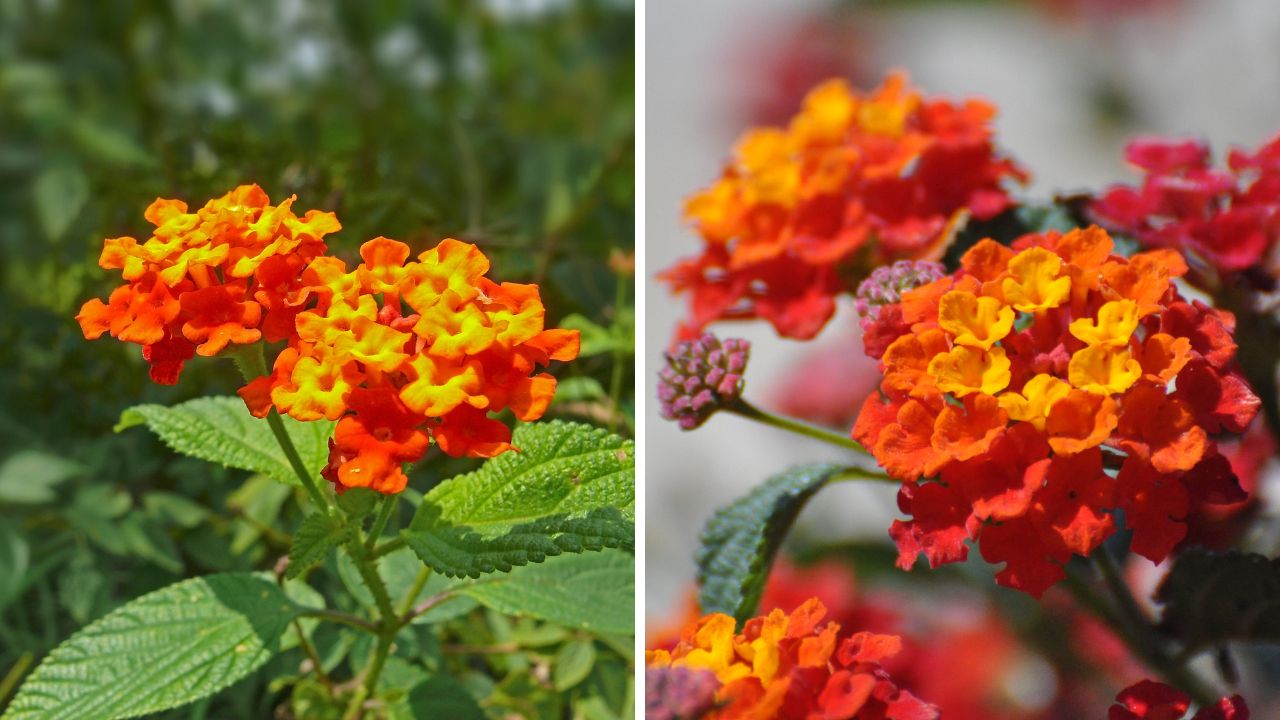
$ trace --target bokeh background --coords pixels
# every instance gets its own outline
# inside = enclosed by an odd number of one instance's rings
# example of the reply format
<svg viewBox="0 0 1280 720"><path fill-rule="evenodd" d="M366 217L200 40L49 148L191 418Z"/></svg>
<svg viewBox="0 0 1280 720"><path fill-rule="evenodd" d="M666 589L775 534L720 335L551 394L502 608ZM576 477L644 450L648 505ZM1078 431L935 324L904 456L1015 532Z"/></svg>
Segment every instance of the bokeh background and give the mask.
<svg viewBox="0 0 1280 720"><path fill-rule="evenodd" d="M86 299L106 296L120 279L96 267L104 237L147 233L143 210L157 196L182 198L196 207L242 183L258 182L275 202L297 193L295 208L333 210L345 227L329 240L332 253L350 260L363 240L382 235L406 241L418 253L447 235L477 243L491 259L494 279L540 283L550 322L584 330L583 357L558 369L563 387L549 416L586 420L629 435L633 421L633 238L634 10L627 0L346 1L342 0L115 0L108 2L0 0L0 435L0 709L12 688L1 682L76 629L128 599L183 577L220 571L269 568L288 547L288 530L297 520L288 488L176 456L145 431L111 432L123 408L145 402L169 404L205 394L229 395L241 382L230 360L193 360L176 388L152 385L137 345L85 341L73 317ZM270 668L195 711L225 717L269 717L278 691L264 686ZM461 468L432 454L415 469L410 485L420 491Z"/></svg>
<svg viewBox="0 0 1280 720"><path fill-rule="evenodd" d="M755 124L784 124L807 89L826 77L844 76L863 89L877 86L887 69L903 68L926 94L985 97L998 105L996 143L1032 172L1032 182L1016 196L1047 200L1055 193L1097 189L1137 178L1123 163L1122 147L1137 134L1195 136L1209 141L1220 159L1231 144L1254 148L1280 131L1280 4L1247 0L1016 0L960 1L705 0L695 3L662 0L650 3L647 18L647 252L646 394L656 396L656 372L685 306L651 275L700 249L698 237L680 218L683 198L714 180L739 133ZM797 462L840 458L841 451L730 415L718 415L697 431L685 433L659 417L657 402L647 404L647 540L646 595L650 629L664 627L682 612L694 583L693 549L707 516L769 475ZM747 337L754 344L744 397L762 407L804 409L846 431L862 398L877 380L874 363L863 356L852 303L845 303L817 340L805 343L779 339L765 321L713 325L719 336ZM890 548L886 528L897 515L894 486L844 484L829 488L801 516L790 547L803 555L821 544L855 543ZM1061 680L1033 662L1006 679L1011 702L1034 715ZM952 592L917 569L910 577L914 594ZM1002 612L1013 618L1022 606L1014 597ZM885 582L898 584L905 574L889 569ZM1263 500L1278 494L1264 484Z"/></svg>

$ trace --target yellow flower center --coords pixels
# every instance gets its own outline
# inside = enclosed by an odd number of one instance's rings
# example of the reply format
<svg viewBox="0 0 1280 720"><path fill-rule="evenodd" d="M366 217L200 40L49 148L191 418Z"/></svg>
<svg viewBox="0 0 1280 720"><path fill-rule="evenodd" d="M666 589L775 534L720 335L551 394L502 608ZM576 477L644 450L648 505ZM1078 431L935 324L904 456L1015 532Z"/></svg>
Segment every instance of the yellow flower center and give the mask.
<svg viewBox="0 0 1280 720"><path fill-rule="evenodd" d="M1122 347L1127 344L1138 324L1139 310L1137 303L1127 299L1122 299L1105 303L1099 310L1097 319L1081 318L1070 323L1069 330L1071 334L1091 347Z"/></svg>
<svg viewBox="0 0 1280 720"><path fill-rule="evenodd" d="M1039 431L1044 429L1046 419L1053 404L1069 394L1071 387L1068 383L1047 374L1039 374L1025 383L1021 393L1011 392L1002 394L999 398L1000 405L1013 420L1031 422Z"/></svg>
<svg viewBox="0 0 1280 720"><path fill-rule="evenodd" d="M1008 269L1010 276L1004 279L1001 286L1006 301L1019 311L1028 312L1038 312L1056 307L1064 303L1070 294L1071 282L1069 276L1060 276L1062 261L1058 255L1043 248L1035 247L1022 252L1009 260Z"/></svg>
<svg viewBox="0 0 1280 720"><path fill-rule="evenodd" d="M1014 311L996 298L980 297L968 291L953 291L942 296L939 303L938 318L940 326L954 337L954 343L988 350L1011 331L1014 319Z"/></svg>
<svg viewBox="0 0 1280 720"><path fill-rule="evenodd" d="M938 388L944 392L951 392L959 398L975 392L993 395L1007 387L1010 380L1010 362L1003 348L997 347L984 350L958 345L948 352L938 354L929 362L928 373L934 377Z"/></svg>
<svg viewBox="0 0 1280 720"><path fill-rule="evenodd" d="M1074 353L1068 365L1068 378L1073 386L1089 392L1105 395L1124 393L1142 374L1141 364L1126 350L1099 345L1084 348Z"/></svg>

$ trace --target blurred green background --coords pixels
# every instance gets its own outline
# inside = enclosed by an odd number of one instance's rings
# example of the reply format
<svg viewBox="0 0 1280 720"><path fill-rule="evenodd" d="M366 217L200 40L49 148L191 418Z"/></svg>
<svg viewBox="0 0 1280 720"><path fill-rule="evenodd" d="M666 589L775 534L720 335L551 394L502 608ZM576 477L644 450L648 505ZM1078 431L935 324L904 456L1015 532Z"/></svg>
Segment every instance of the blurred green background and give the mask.
<svg viewBox="0 0 1280 720"><path fill-rule="evenodd" d="M73 318L86 298L105 297L119 281L95 263L104 237L147 234L142 212L155 197L178 197L196 206L242 183L257 182L276 202L296 192L298 213L314 208L336 211L345 229L330 239L331 252L350 260L361 241L380 235L405 240L418 252L448 235L476 243L491 257L494 279L541 283L550 322L584 330L584 357L557 370L563 384L550 415L585 420L631 433L634 76L632 4L610 0L490 0L486 2L149 0L86 3L0 0L0 489L0 682L85 623L131 597L183 577L224 570L269 567L284 551L297 518L286 488L175 456L143 430L112 433L122 409L143 402L170 404L198 395L229 394L241 383L230 360L197 359L174 388L151 385L138 347L109 340L86 342ZM215 702L213 716L264 717L279 697L258 678ZM432 454L413 472L416 491L461 468Z"/></svg>

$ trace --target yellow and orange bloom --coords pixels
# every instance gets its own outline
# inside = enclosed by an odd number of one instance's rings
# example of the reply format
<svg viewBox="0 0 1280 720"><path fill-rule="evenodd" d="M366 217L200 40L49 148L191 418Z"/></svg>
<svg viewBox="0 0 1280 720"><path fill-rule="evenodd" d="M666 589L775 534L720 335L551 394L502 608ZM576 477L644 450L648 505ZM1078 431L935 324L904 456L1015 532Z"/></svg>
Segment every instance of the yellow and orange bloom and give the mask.
<svg viewBox="0 0 1280 720"><path fill-rule="evenodd" d="M403 465L420 459L433 441L450 456L492 457L510 449L511 430L492 416L507 409L521 422L541 418L555 393L556 380L540 368L578 356L578 331L547 329L538 286L488 280L489 261L476 246L448 238L411 261L408 245L385 237L367 241L360 250L362 262L350 271L342 260L327 255L323 236L341 228L335 215L311 210L299 219L291 211L293 197L274 207L259 186L247 184L191 213L182 201L158 199L145 214L156 230L144 243L128 237L106 240L100 265L121 271L126 281L106 301L87 301L77 319L89 339L106 334L141 345L155 381L172 384L193 354L209 356L261 341L286 341L267 375L254 379L238 391L253 414L262 418L273 409L302 421L337 420L325 475L339 491L356 486L394 494L406 486Z"/></svg>
<svg viewBox="0 0 1280 720"><path fill-rule="evenodd" d="M544 328L545 313L537 286L489 281L489 261L476 246L448 238L410 262L410 247L393 239L377 238L361 246L361 263L350 271L340 259L318 257L302 274L303 292L316 303L296 315L297 332L268 375L251 381L240 393L255 415L263 416L273 407L300 420L328 419L338 421L325 476L339 488L369 487L384 493L397 493L406 486L401 464L421 458L431 440L450 456L491 457L511 449L509 427L490 416L508 408L521 421L537 420L545 411L556 389L555 377L537 369L578 356L578 332Z"/></svg>
<svg viewBox="0 0 1280 720"><path fill-rule="evenodd" d="M903 650L899 636L857 632L840 639L840 625L834 622L823 623L827 610L821 601L812 597L789 614L779 609L747 621L741 633L736 633L734 618L721 614L705 615L683 632L674 648L650 650L645 654L648 675L682 669L711 674L715 680L714 710L699 716L711 720L800 720L821 717L850 719L895 717L905 720L937 720L938 710L897 686L880 664Z"/></svg>
<svg viewBox="0 0 1280 720"><path fill-rule="evenodd" d="M833 314L836 296L851 289L847 277L864 275L877 265L899 259L937 259L964 218L990 219L1012 204L1004 184L1026 179L1022 169L996 151L993 140L994 107L976 99L955 102L929 97L910 86L904 74L894 73L873 91L859 92L840 79L829 80L812 89L788 126L751 129L741 137L718 179L686 201L685 216L702 238L702 253L677 263L661 276L677 292L690 294L690 314L680 333L684 339L697 336L708 323L722 319L757 318L768 320L785 337L812 338Z"/></svg>
<svg viewBox="0 0 1280 720"><path fill-rule="evenodd" d="M1186 303L1171 280L1187 269L1164 250L1124 257L1113 254L1112 238L1097 227L1024 236L1008 248L986 239L966 252L956 273L903 293L898 303L882 306L867 334L869 355L880 353L883 376L879 391L867 399L852 432L890 475L904 482L898 504L913 520L895 522L891 533L899 545L901 566L909 569L920 553L936 565L965 558L968 540L977 541L985 559L1006 564L997 581L1038 595L1063 576L1062 565L1074 554L1086 555L1115 530L1110 512L1123 507L1135 534L1134 548L1158 563L1185 533L1184 518L1197 505L1240 494L1222 486L1221 460L1211 433L1243 431L1261 405L1234 365L1233 316L1198 303ZM1153 501L1144 488L1154 483L1176 488L1183 500L1161 523L1142 520L1170 508L1146 510ZM1121 466L1121 482L1103 470L1104 457ZM994 507L1000 508L999 525L989 525Z"/></svg>
<svg viewBox="0 0 1280 720"><path fill-rule="evenodd" d="M155 383L176 384L185 361L196 355L214 356L231 347L251 344L263 339L274 342L293 336L293 319L298 307L302 268L327 250L323 238L341 227L333 213L310 210L301 219L292 212L293 196L274 206L258 185L242 185L191 213L183 200L157 199L143 215L155 228L149 238L141 242L132 237L107 238L98 264L104 269L120 271L126 283L113 291L106 303L94 298L85 303L77 317L85 336L93 340L106 333L123 341L141 345Z"/></svg>

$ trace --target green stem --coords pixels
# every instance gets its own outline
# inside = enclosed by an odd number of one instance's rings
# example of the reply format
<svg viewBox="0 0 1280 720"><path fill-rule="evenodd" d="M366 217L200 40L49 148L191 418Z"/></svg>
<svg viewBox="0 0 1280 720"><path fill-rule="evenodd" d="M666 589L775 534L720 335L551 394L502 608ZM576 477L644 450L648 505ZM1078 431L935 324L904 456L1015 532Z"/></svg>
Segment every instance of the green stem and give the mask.
<svg viewBox="0 0 1280 720"><path fill-rule="evenodd" d="M391 516L397 505L398 499L398 495L387 495L382 499L378 516L376 517L365 544L365 552L367 554L372 552L378 540L384 531Z"/></svg>
<svg viewBox="0 0 1280 720"><path fill-rule="evenodd" d="M410 612L418 595L421 593L432 573L431 567L423 565L406 595L402 598L398 614L402 618Z"/></svg>
<svg viewBox="0 0 1280 720"><path fill-rule="evenodd" d="M741 399L724 407L724 410L761 423L857 452L866 455L866 451L859 443L844 435L790 418L765 411L749 403L745 400Z"/></svg>
<svg viewBox="0 0 1280 720"><path fill-rule="evenodd" d="M848 467L832 478L831 482L838 482L856 480L861 480L888 483L895 485L900 485L901 481L884 473L856 467Z"/></svg>
<svg viewBox="0 0 1280 720"><path fill-rule="evenodd" d="M398 537L390 540L376 547L370 554L370 559L377 559L389 554L406 546L406 541L402 538Z"/></svg>
<svg viewBox="0 0 1280 720"><path fill-rule="evenodd" d="M373 697L376 692L377 683L388 656L394 635L397 628L393 626L390 632L381 634L376 647L374 656L365 679L364 688L366 697Z"/></svg>
<svg viewBox="0 0 1280 720"><path fill-rule="evenodd" d="M375 635L378 631L378 626L373 623L358 616L334 610L315 608L309 608L301 613L301 617L312 617L346 625Z"/></svg>
<svg viewBox="0 0 1280 720"><path fill-rule="evenodd" d="M295 619L292 624L295 632L299 640L299 645L313 666L313 670L317 678L329 691L332 695L332 682L325 671L323 667L322 661L314 647L304 634L300 621Z"/></svg>
<svg viewBox="0 0 1280 720"><path fill-rule="evenodd" d="M266 417L272 432L296 475L318 509L332 516L333 508L315 483L287 432L277 411L273 406ZM247 383L255 379L266 374L266 365L262 343L256 343L238 352L235 356L236 364Z"/></svg>
<svg viewBox="0 0 1280 720"><path fill-rule="evenodd" d="M22 654L0 682L0 708L4 707L8 699L32 665L34 660L34 655L29 651Z"/></svg>
<svg viewBox="0 0 1280 720"><path fill-rule="evenodd" d="M1170 653L1166 641L1155 633L1150 619L1138 603L1124 579L1115 560L1105 548L1099 548L1090 556L1117 607L1117 613L1113 621L1113 626L1134 652L1172 685L1186 692L1201 707L1209 707L1221 697L1221 693L1207 685L1204 681Z"/></svg>

